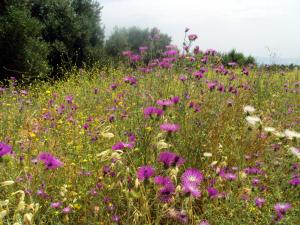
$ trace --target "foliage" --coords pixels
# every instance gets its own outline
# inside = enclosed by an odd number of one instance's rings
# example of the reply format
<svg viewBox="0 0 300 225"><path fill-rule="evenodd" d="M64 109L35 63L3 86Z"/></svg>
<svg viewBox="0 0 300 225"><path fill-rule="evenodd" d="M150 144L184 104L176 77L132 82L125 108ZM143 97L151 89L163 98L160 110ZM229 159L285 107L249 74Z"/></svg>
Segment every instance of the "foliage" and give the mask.
<svg viewBox="0 0 300 225"><path fill-rule="evenodd" d="M126 50L130 50L137 53L139 52L139 47L146 46L151 49L153 57L159 57L164 50L165 50L165 46L169 45L171 42L171 38L166 34L158 32L160 31L156 28L152 28L150 31L148 28L144 29L137 27L124 28L120 28L116 27L106 42L106 50L107 54L114 56L120 56L122 52ZM154 35L156 35L156 39L153 39Z"/></svg>
<svg viewBox="0 0 300 225"><path fill-rule="evenodd" d="M104 34L100 22L101 7L98 3L92 0L30 0L28 1L23 0L19 1L4 1L4 7L1 8L1 40L1 52L6 52L2 56L0 73L10 75L16 70L29 77L33 76L36 72L46 74L51 66L53 76L62 75L59 73L61 68L69 69L73 66L83 67L85 64L90 65L99 60L103 54L103 44ZM10 37L13 37L13 42L11 43ZM8 66L10 70L4 70ZM16 25L21 23L21 27Z"/></svg>
<svg viewBox="0 0 300 225"><path fill-rule="evenodd" d="M234 49L229 52L224 54L222 54L222 62L224 65L228 65L228 63L233 62L237 63L242 66L252 64L254 65L256 62L255 63L255 58L251 56L247 56L247 57L242 53L238 52Z"/></svg>

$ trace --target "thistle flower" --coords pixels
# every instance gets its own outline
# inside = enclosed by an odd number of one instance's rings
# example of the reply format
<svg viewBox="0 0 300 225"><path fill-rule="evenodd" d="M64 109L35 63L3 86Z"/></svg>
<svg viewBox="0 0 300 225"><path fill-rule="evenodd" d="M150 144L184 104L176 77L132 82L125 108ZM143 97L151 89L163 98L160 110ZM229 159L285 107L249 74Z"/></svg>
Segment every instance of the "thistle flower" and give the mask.
<svg viewBox="0 0 300 225"><path fill-rule="evenodd" d="M12 153L12 147L2 142L0 142L0 157L1 157L8 154Z"/></svg>
<svg viewBox="0 0 300 225"><path fill-rule="evenodd" d="M61 211L65 214L67 214L71 212L72 210L72 208L68 206L69 207L66 207Z"/></svg>
<svg viewBox="0 0 300 225"><path fill-rule="evenodd" d="M208 221L207 220L204 220L200 221L198 225L210 225Z"/></svg>
<svg viewBox="0 0 300 225"><path fill-rule="evenodd" d="M51 154L49 153L43 152L39 154L38 159L41 161L43 161L46 168L47 169L55 169L59 167L63 166L63 164L59 159L55 157Z"/></svg>
<svg viewBox="0 0 300 225"><path fill-rule="evenodd" d="M163 115L163 110L155 107L149 106L151 107L148 107L143 110L144 114L145 119L146 118L154 116L152 115L157 115L155 116L159 117Z"/></svg>
<svg viewBox="0 0 300 225"><path fill-rule="evenodd" d="M255 199L255 203L258 208L262 208L266 201L264 198L258 198L260 197L256 198Z"/></svg>
<svg viewBox="0 0 300 225"><path fill-rule="evenodd" d="M165 152L161 152L159 155L158 161L162 163L163 163L166 168L178 166L181 166L186 161L181 157L179 156L175 153L167 151L163 151Z"/></svg>
<svg viewBox="0 0 300 225"><path fill-rule="evenodd" d="M130 149L134 147L133 143L118 142L117 144L116 142L116 144L112 146L112 150L122 150L126 148Z"/></svg>
<svg viewBox="0 0 300 225"><path fill-rule="evenodd" d="M160 129L163 131L168 132L175 132L179 130L180 129L180 125L176 124L167 123L160 125Z"/></svg>
<svg viewBox="0 0 300 225"><path fill-rule="evenodd" d="M288 210L292 207L291 204L287 203L276 203L274 206L274 208L276 212L277 216L276 220L279 221L281 220Z"/></svg>
<svg viewBox="0 0 300 225"><path fill-rule="evenodd" d="M198 185L203 181L203 177L202 173L198 170L193 168L188 168L190 169L185 170L181 177L181 181L183 185L188 184L194 185Z"/></svg>
<svg viewBox="0 0 300 225"><path fill-rule="evenodd" d="M158 185L162 186L159 191L159 199L163 202L170 202L170 201L175 193L175 187L170 178L168 177L158 176L154 178L154 183L158 184Z"/></svg>
<svg viewBox="0 0 300 225"><path fill-rule="evenodd" d="M67 95L65 98L65 99L68 104L72 104L73 98L73 96L71 95Z"/></svg>
<svg viewBox="0 0 300 225"><path fill-rule="evenodd" d="M195 34L190 34L189 36L188 34L188 38L190 41L194 41L199 37Z"/></svg>
<svg viewBox="0 0 300 225"><path fill-rule="evenodd" d="M138 179L141 181L147 180L154 175L155 171L153 167L148 165L147 166L143 166L138 169L137 174Z"/></svg>
<svg viewBox="0 0 300 225"><path fill-rule="evenodd" d="M62 206L62 203L60 202L54 202L50 204L51 208L58 208Z"/></svg>
<svg viewBox="0 0 300 225"><path fill-rule="evenodd" d="M298 176L294 176L289 182L289 184L293 185L291 186L296 186L300 185L300 177Z"/></svg>

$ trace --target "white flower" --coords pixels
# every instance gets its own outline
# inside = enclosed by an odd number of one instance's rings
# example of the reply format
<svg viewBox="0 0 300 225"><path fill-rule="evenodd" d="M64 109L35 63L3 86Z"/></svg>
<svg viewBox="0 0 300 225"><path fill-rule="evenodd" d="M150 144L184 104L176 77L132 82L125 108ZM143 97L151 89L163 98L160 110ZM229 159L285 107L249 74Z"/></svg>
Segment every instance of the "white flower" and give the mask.
<svg viewBox="0 0 300 225"><path fill-rule="evenodd" d="M252 113L256 110L255 109L253 106L247 105L243 107L244 112L247 113Z"/></svg>
<svg viewBox="0 0 300 225"><path fill-rule="evenodd" d="M247 122L252 125L256 125L256 123L260 123L261 121L259 117L255 116L247 116L246 119Z"/></svg>
<svg viewBox="0 0 300 225"><path fill-rule="evenodd" d="M286 136L288 139L299 138L300 138L300 133L295 131L289 130L288 129L284 131L285 138Z"/></svg>
<svg viewBox="0 0 300 225"><path fill-rule="evenodd" d="M291 147L290 148L291 153L300 159L300 149L299 148Z"/></svg>
<svg viewBox="0 0 300 225"><path fill-rule="evenodd" d="M212 153L208 152L204 152L203 156L206 157L212 157Z"/></svg>
<svg viewBox="0 0 300 225"><path fill-rule="evenodd" d="M271 127L264 127L264 131L269 132L274 132L277 130L275 128Z"/></svg>

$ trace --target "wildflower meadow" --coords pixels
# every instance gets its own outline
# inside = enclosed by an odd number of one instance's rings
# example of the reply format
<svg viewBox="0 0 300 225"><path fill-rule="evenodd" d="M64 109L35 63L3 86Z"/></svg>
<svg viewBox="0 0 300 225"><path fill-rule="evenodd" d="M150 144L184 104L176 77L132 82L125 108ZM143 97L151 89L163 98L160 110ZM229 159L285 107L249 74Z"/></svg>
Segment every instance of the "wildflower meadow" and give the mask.
<svg viewBox="0 0 300 225"><path fill-rule="evenodd" d="M271 224L300 225L300 70L275 70L266 66L241 66L235 62L223 65L215 49L202 50L194 44L198 36L187 31L183 49L168 45L160 58L153 58L151 46L141 46L139 52L123 51L123 63L116 67L77 69L66 73L66 77L52 83L46 82L25 86L12 76L0 89L0 224L18 225L29 224L51 224L55 225L72 224L100 224L155 225L188 224L192 225Z"/></svg>

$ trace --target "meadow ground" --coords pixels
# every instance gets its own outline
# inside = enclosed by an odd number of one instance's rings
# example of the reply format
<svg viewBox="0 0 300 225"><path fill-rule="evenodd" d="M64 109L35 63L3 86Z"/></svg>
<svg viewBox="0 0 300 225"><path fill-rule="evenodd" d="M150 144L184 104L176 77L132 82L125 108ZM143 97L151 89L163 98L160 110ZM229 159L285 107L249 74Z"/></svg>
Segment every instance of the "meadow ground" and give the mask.
<svg viewBox="0 0 300 225"><path fill-rule="evenodd" d="M11 79L9 87L0 89L0 183L0 224L172 224L208 224L213 225L228 224L300 224L300 152L299 148L300 122L300 71L275 72L267 68L242 68L232 65L228 68L207 62L179 59L171 68L172 60L149 69L131 69L127 67L74 71L67 79L50 84L46 83L23 90Z"/></svg>

